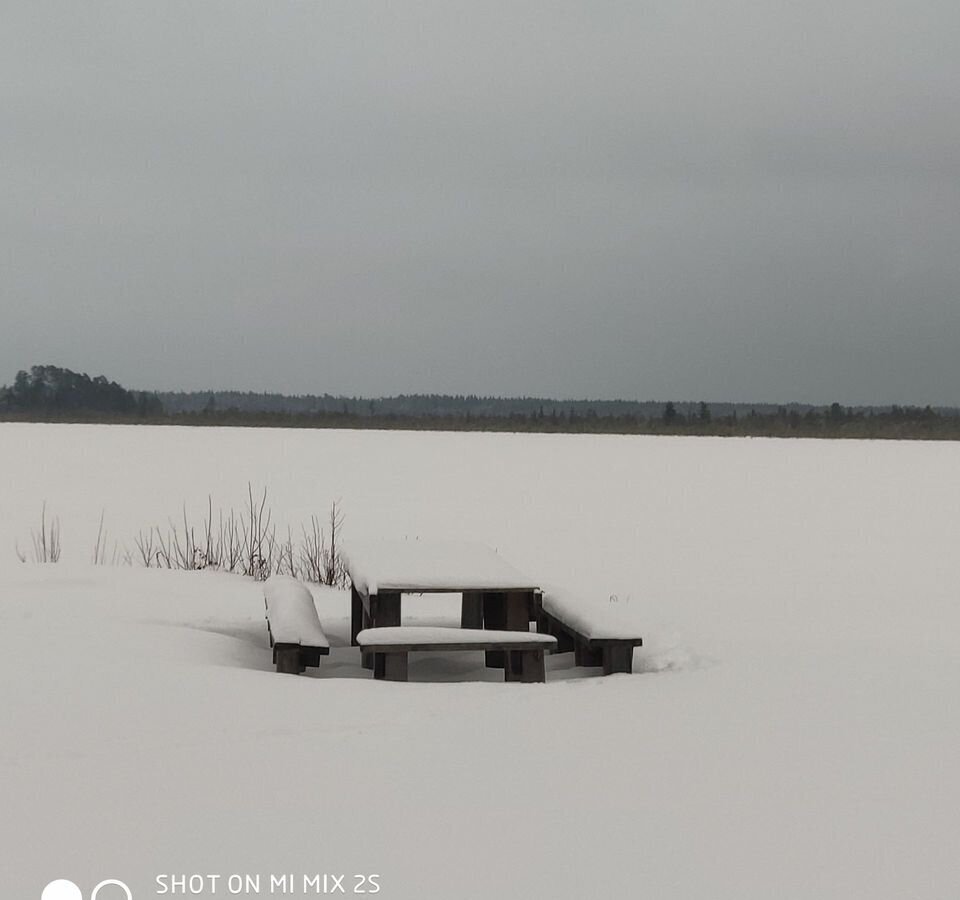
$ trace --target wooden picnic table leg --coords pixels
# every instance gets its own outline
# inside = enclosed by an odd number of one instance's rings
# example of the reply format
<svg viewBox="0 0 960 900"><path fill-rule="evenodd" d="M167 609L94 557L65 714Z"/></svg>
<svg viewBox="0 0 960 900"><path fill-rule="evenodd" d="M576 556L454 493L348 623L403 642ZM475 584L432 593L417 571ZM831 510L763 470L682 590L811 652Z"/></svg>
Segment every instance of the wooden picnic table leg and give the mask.
<svg viewBox="0 0 960 900"><path fill-rule="evenodd" d="M358 646L357 635L363 627L363 605L361 596L354 585L351 582L351 646Z"/></svg>
<svg viewBox="0 0 960 900"><path fill-rule="evenodd" d="M535 625L535 630L539 633L546 633L545 629L546 623L546 615L542 606L542 594L538 591L534 591L531 597L530 612L531 620Z"/></svg>
<svg viewBox="0 0 960 900"><path fill-rule="evenodd" d="M515 631L529 631L530 613L533 602L533 592L521 591L511 591L504 594L505 599L504 630Z"/></svg>
<svg viewBox="0 0 960 900"><path fill-rule="evenodd" d="M490 630L529 631L530 611L533 600L532 592L524 591L489 591L483 593L483 627ZM504 650L486 651L486 666L490 668L502 668L505 664Z"/></svg>
<svg viewBox="0 0 960 900"><path fill-rule="evenodd" d="M528 593L528 621L531 623L538 623L542 610L542 596L541 592L536 590Z"/></svg>
<svg viewBox="0 0 960 900"><path fill-rule="evenodd" d="M370 596L370 611L371 627L393 627L401 625L401 594L397 592L382 592Z"/></svg>
<svg viewBox="0 0 960 900"><path fill-rule="evenodd" d="M380 592L368 596L368 621L364 626L370 628L399 626L401 622L401 594L397 592ZM374 665L373 654L362 650L362 666L366 669L372 669Z"/></svg>
<svg viewBox="0 0 960 900"><path fill-rule="evenodd" d="M483 592L483 612L484 628L492 630L504 630L506 623L506 596L504 592ZM496 650L487 650L485 654L485 663L487 668L504 668L505 664L504 651Z"/></svg>
<svg viewBox="0 0 960 900"><path fill-rule="evenodd" d="M461 620L461 627L471 629L482 629L484 626L483 622L484 618L483 609L483 593L474 591L469 592L465 591L462 595Z"/></svg>

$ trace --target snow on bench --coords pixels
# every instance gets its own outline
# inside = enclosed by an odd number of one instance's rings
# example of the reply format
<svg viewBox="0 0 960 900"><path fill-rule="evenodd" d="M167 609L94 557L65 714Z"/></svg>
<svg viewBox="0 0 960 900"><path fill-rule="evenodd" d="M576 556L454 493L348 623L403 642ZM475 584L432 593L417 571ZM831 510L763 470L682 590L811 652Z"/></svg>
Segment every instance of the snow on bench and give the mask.
<svg viewBox="0 0 960 900"><path fill-rule="evenodd" d="M538 631L555 635L558 639L560 652L574 650L576 664L586 666L602 665L605 675L621 672L631 673L633 648L643 644L637 628L615 603L586 599L581 595L562 588L551 587L544 590L538 601Z"/></svg>
<svg viewBox="0 0 960 900"><path fill-rule="evenodd" d="M373 654L375 678L383 680L406 681L408 670L408 653L413 652L438 651L499 650L505 653L505 681L545 682L544 653L556 648L557 642L555 636L528 632L434 627L399 626L363 629L356 638L362 650Z"/></svg>
<svg viewBox="0 0 960 900"><path fill-rule="evenodd" d="M329 654L329 642L321 626L312 594L307 587L295 578L288 576L274 575L264 583L264 598L269 639L273 652L273 660L279 672L298 674L308 666L320 666L320 656Z"/></svg>
<svg viewBox="0 0 960 900"><path fill-rule="evenodd" d="M492 549L482 544L464 542L428 541L369 540L350 542L342 548L341 555L354 587L364 596L386 592L441 592L534 590L537 585L504 560Z"/></svg>

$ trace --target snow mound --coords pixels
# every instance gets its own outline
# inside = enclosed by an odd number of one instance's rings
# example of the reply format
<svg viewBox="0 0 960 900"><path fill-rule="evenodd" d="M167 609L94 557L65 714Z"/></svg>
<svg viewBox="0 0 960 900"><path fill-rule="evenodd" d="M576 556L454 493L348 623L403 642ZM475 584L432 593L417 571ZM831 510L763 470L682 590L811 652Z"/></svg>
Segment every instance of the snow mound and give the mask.
<svg viewBox="0 0 960 900"><path fill-rule="evenodd" d="M641 638L643 633L639 619L628 604L616 602L611 598L600 599L557 586L545 587L542 596L543 609L586 637L593 639L616 639L623 640Z"/></svg>
<svg viewBox="0 0 960 900"><path fill-rule="evenodd" d="M264 594L267 610L267 617L274 642L284 644L299 644L312 647L329 647L329 642L321 626L312 594L301 582L291 576L276 575L264 582Z"/></svg>
<svg viewBox="0 0 960 900"><path fill-rule="evenodd" d="M369 540L347 542L341 552L346 568L355 587L363 594L373 594L382 591L402 591L531 590L538 586L535 582L508 563L492 549L480 543L454 542Z"/></svg>
<svg viewBox="0 0 960 900"><path fill-rule="evenodd" d="M400 626L398 627L383 627L362 630L357 636L358 643L362 646L386 644L427 644L441 646L448 644L476 644L480 645L494 641L502 643L539 643L547 647L556 643L556 637L529 632L418 626Z"/></svg>

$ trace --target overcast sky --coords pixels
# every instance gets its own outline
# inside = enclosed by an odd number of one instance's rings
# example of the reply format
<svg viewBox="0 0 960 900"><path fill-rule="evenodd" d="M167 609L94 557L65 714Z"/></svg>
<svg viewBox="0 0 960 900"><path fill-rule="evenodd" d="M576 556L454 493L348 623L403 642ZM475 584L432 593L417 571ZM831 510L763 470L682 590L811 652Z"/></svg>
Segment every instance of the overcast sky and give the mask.
<svg viewBox="0 0 960 900"><path fill-rule="evenodd" d="M145 389L214 388L373 395L420 392L656 399L960 404L960 6L952 2L863 0L776 2L441 0L434 2L171 0L101 2L2 0L0 21L0 384L34 363L53 363Z"/></svg>

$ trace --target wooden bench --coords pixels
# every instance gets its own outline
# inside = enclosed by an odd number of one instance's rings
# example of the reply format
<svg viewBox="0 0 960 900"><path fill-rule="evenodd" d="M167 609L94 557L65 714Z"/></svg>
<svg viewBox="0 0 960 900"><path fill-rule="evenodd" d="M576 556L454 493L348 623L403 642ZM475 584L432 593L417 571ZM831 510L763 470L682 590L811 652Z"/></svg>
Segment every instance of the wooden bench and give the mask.
<svg viewBox="0 0 960 900"><path fill-rule="evenodd" d="M330 649L328 640L322 629L311 592L299 581L289 576L273 576L264 583L264 599L269 640L277 673L301 674L308 666L316 667L320 666L320 657L329 654Z"/></svg>
<svg viewBox="0 0 960 900"><path fill-rule="evenodd" d="M576 666L602 666L604 675L619 673L632 673L633 649L643 644L642 640L615 610L594 602L584 601L564 590L547 590L537 596L535 603L538 633L548 634L557 638L557 652L574 652Z"/></svg>
<svg viewBox="0 0 960 900"><path fill-rule="evenodd" d="M528 632L432 627L401 626L363 629L357 636L357 642L363 651L372 655L374 676L378 680L408 681L408 653L413 652L454 651L502 651L504 656L504 680L508 682L545 683L545 653L556 648L556 640L553 636Z"/></svg>

